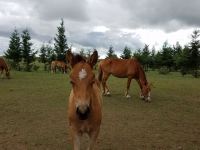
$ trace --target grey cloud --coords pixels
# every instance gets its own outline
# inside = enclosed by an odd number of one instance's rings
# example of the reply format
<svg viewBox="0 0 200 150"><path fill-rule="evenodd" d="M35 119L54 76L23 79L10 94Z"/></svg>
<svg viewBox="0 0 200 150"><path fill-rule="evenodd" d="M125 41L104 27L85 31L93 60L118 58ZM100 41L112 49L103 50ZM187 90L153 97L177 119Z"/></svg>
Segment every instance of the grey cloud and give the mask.
<svg viewBox="0 0 200 150"><path fill-rule="evenodd" d="M86 21L90 18L88 18L87 9L87 1L85 0L80 0L82 1L76 0L56 0L58 1L47 0L39 1L41 0L37 0L35 1L34 2L34 8L40 18L47 20L57 20L61 18L63 18L76 21Z"/></svg>
<svg viewBox="0 0 200 150"><path fill-rule="evenodd" d="M124 9L129 11L130 19L129 26L142 27L152 27L164 29L169 30L177 30L186 26L199 26L200 24L200 20L199 11L200 1L198 0L191 1L187 0L156 0L143 0L137 1L129 0L125 1L121 0L121 3Z"/></svg>
<svg viewBox="0 0 200 150"><path fill-rule="evenodd" d="M91 32L89 33L84 35L79 33L73 34L73 36L71 38L72 43L79 43L79 44L84 46L85 47L97 48L101 48L103 47L107 49L112 45L115 50L117 53L121 53L125 46L127 46L134 50L143 46L143 44L137 37L133 36L133 34L125 34L120 36L115 34L112 33L114 32L108 32L104 33L98 32Z"/></svg>

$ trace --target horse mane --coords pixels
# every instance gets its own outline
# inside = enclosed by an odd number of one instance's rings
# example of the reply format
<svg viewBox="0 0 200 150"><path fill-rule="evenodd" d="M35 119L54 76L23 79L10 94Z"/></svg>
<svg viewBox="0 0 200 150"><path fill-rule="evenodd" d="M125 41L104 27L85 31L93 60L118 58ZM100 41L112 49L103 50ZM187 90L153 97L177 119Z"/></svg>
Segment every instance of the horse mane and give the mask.
<svg viewBox="0 0 200 150"><path fill-rule="evenodd" d="M144 81L144 85L147 85L148 84L144 70L142 66L136 58L135 60L137 61L139 69L139 74L141 75L139 75L141 80Z"/></svg>

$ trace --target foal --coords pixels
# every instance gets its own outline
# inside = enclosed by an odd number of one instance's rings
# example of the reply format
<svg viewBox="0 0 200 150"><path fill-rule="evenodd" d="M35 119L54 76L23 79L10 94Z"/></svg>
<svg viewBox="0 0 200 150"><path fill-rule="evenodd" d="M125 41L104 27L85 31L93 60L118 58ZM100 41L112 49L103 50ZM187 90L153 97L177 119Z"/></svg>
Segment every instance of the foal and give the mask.
<svg viewBox="0 0 200 150"><path fill-rule="evenodd" d="M102 100L100 89L100 85L96 79L95 80L95 75L92 71L93 66L96 64L98 58L98 54L96 50L87 61L85 59L78 55L74 55L70 52L72 51L67 51L66 58L67 60L70 64L72 68L70 75L70 82L72 85L72 89L69 98L68 112L68 116L71 134L72 134L73 144L74 150L80 150L80 139L82 135L82 134L87 133L89 136L90 141L89 144L88 150L92 150L94 147L97 137L99 133L102 116L101 106Z"/></svg>

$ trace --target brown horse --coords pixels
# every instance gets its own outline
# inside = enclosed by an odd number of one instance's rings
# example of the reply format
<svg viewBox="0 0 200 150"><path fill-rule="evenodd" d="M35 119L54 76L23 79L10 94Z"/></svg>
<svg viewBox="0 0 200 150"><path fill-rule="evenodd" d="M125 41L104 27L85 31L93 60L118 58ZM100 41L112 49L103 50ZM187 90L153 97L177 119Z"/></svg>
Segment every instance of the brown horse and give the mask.
<svg viewBox="0 0 200 150"><path fill-rule="evenodd" d="M56 61L52 61L51 64L51 69L52 73L56 73L56 70L59 69L64 73L67 73L67 69L68 67L66 63L62 61L60 61L54 60Z"/></svg>
<svg viewBox="0 0 200 150"><path fill-rule="evenodd" d="M70 81L72 85L72 89L69 97L68 112L68 116L71 134L72 134L73 144L74 150L80 150L80 140L81 136L85 133L89 135L90 140L88 150L92 150L94 147L97 138L99 133L102 116L102 112L101 110L102 104L102 99L99 82L95 79L95 75L92 70L93 67L96 63L98 58L98 54L95 50L94 52L87 61L79 55L74 55L70 52L72 51L67 51L66 57L72 68L70 75Z"/></svg>
<svg viewBox="0 0 200 150"><path fill-rule="evenodd" d="M140 87L141 91L140 97L146 101L151 101L150 94L150 87L147 81L144 70L143 69L139 62L138 63L137 59L104 59L106 60L102 60L99 65L99 81L102 82L103 92L104 95L109 95L110 93L110 92L106 83L107 80L111 74L116 77L121 78L128 78L127 85L127 89L125 93L126 98L130 98L129 91L131 80L134 79L137 81Z"/></svg>
<svg viewBox="0 0 200 150"><path fill-rule="evenodd" d="M8 79L10 78L10 72L8 68L8 66L3 58L0 58L0 66L1 76L3 76L3 73L5 69L5 74Z"/></svg>

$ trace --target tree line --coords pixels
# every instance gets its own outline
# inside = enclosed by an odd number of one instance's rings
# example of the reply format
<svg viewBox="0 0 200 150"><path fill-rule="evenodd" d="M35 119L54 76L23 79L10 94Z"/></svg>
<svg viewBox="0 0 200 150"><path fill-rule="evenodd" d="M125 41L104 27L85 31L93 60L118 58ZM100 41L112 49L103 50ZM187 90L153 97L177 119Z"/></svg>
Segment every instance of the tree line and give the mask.
<svg viewBox="0 0 200 150"><path fill-rule="evenodd" d="M182 75L191 74L195 77L200 76L199 70L200 64L200 40L199 42L200 30L195 29L191 35L191 41L183 47L177 42L174 46L169 45L167 41L163 43L162 49L156 50L154 46L151 50L146 43L143 48L140 48L136 50L132 50L132 49L126 46L123 50L122 55L121 53L120 58L124 59L128 59L133 57L138 59L143 66L146 71L150 69L158 69L162 73L167 73L171 71L180 71ZM67 39L65 35L65 31L64 22L62 18L61 21L60 26L57 27L57 33L54 38L54 42L53 46L50 42L42 45L40 49L37 51L31 48L33 44L31 41L31 37L28 29L22 30L21 36L16 28L10 37L9 48L5 53L5 57L10 60L12 67L18 70L30 71L38 68L35 62L36 58L42 63L44 63L44 69L48 71L51 61L56 60L65 61L65 54L69 47L67 43ZM118 57L115 53L114 49L111 45L106 53L106 58L116 58ZM90 56L91 51L89 50L85 51L84 49L81 49L80 54L84 57ZM36 56L37 52L39 57L38 59Z"/></svg>
<svg viewBox="0 0 200 150"><path fill-rule="evenodd" d="M39 65L38 67L35 63L36 58L37 59L42 63L44 63L44 67L46 71L49 68L50 64L53 60L56 60L65 61L65 54L68 48L67 39L65 35L65 31L64 22L62 18L60 24L57 28L58 33L55 35L54 40L54 47L50 42L41 46L40 50L34 50L32 47L33 43L31 41L31 37L28 29L23 30L20 37L20 34L17 29L14 30L10 37L9 46L8 50L5 53L5 57L10 61L11 65L11 67L19 71L21 70L26 71L30 71L38 69ZM39 54L39 58L36 57L36 54Z"/></svg>

